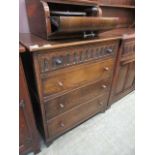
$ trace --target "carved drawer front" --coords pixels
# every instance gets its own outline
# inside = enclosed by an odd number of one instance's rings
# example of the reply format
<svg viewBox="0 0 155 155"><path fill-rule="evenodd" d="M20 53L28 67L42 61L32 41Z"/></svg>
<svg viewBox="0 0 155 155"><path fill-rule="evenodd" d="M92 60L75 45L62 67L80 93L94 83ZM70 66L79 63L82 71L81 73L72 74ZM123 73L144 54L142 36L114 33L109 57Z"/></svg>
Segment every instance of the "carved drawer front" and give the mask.
<svg viewBox="0 0 155 155"><path fill-rule="evenodd" d="M135 52L135 40L131 39L133 40L130 40L124 41L123 45L122 54L123 55L134 54Z"/></svg>
<svg viewBox="0 0 155 155"><path fill-rule="evenodd" d="M49 95L53 95L57 93L61 93L69 90L75 88L79 87L97 80L104 79L102 78L106 79L112 76L114 63L114 59L107 59L109 60L94 63L76 66L77 67L67 68L60 71L56 71L50 74L45 74L42 76L43 86L43 92L45 97Z"/></svg>
<svg viewBox="0 0 155 155"><path fill-rule="evenodd" d="M64 49L56 50L44 53L45 54L39 54L38 57L40 68L40 72L43 73L44 73L62 68L68 67L69 66L73 66L95 60L107 58L112 57L116 54L116 50L118 49L118 41L106 41L106 42L87 45L82 45L75 47L69 47Z"/></svg>
<svg viewBox="0 0 155 155"><path fill-rule="evenodd" d="M102 95L107 92L109 92L110 88L111 78L110 78L106 80L101 80L93 83L93 84L88 85L74 90L61 96L54 99L45 103L45 108L47 120L52 118L53 117L62 113L76 106L86 102L94 98Z"/></svg>
<svg viewBox="0 0 155 155"><path fill-rule="evenodd" d="M56 117L47 122L48 127L49 137L53 137L57 136L74 127L100 111L105 110L106 108L108 96L107 93L102 97L98 98L97 98L86 103L80 105L64 113L63 114Z"/></svg>

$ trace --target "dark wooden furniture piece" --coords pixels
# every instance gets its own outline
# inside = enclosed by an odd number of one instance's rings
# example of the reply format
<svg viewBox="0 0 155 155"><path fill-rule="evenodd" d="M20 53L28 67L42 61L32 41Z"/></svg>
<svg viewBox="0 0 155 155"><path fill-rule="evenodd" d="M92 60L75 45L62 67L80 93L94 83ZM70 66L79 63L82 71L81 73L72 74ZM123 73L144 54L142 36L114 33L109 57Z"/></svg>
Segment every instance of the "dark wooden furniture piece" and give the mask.
<svg viewBox="0 0 155 155"><path fill-rule="evenodd" d="M33 77L37 88L32 91L33 94L38 102L35 106L37 107L38 111L35 112L38 126L47 144L48 144L60 135L86 120L97 113L106 110L107 108L112 82L113 75L116 62L117 54L120 46L123 33L134 33L133 29L125 29L121 31L117 31L118 34L111 36L111 32L108 33L104 33L105 39L102 36L98 38L91 40L81 40L72 42L68 41L58 42L47 41L35 36L31 34L20 34L20 40L25 46L28 50L30 52L23 55L23 60L25 60L25 69L29 75L29 80L31 87L33 82L31 81ZM33 66L28 66L26 62L30 62Z"/></svg>
<svg viewBox="0 0 155 155"><path fill-rule="evenodd" d="M115 101L134 89L134 2L130 0L123 1L118 0L46 0L42 1L36 0L26 0L30 27L32 34L20 34L20 42L26 47L27 52L22 54L22 58L33 101L34 110L38 128L44 137L46 144L50 144L54 139L96 114L104 111Z"/></svg>
<svg viewBox="0 0 155 155"><path fill-rule="evenodd" d="M135 89L135 39L134 41L135 37L134 35L127 35L129 36L124 36L121 41L121 46L118 52L118 54L116 66L115 73L113 78L113 82L110 99L109 104L110 105L119 99L123 97Z"/></svg>
<svg viewBox="0 0 155 155"><path fill-rule="evenodd" d="M126 27L133 23L131 23L133 16L129 10L127 11L123 9L119 10L118 8L113 8L101 6L104 2L96 0L59 0L42 0L44 1L36 0L26 0L27 11L29 22L30 29L31 33L48 40L54 39L79 38L93 38L97 36L101 31L106 31L110 29Z"/></svg>
<svg viewBox="0 0 155 155"><path fill-rule="evenodd" d="M39 142L38 133L35 124L32 108L31 101L30 99L27 85L24 72L22 62L20 57L19 75L19 151L20 155L24 155L30 152L38 153L40 149ZM23 46L19 45L19 47L20 53L21 53L25 52L25 48Z"/></svg>

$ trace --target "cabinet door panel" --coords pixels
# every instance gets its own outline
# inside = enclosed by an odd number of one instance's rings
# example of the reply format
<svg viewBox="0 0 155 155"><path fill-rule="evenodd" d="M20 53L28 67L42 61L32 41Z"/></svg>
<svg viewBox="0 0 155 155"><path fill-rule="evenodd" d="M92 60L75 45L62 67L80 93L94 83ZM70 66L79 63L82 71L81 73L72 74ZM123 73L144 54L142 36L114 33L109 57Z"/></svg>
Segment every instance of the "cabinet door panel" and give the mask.
<svg viewBox="0 0 155 155"><path fill-rule="evenodd" d="M28 113L27 114L27 109L28 107L26 103L30 102L29 101L27 93L26 85L24 79L24 74L21 62L20 60L20 67L19 74L20 72L19 81L19 87L20 85L19 91L20 89L19 94L19 108L20 106L19 113L19 135L20 147L19 145L20 149L20 152L28 148L32 145L32 137L30 133L30 126L29 119L31 119L27 117Z"/></svg>
<svg viewBox="0 0 155 155"><path fill-rule="evenodd" d="M126 75L128 71L128 66L126 65L121 66L120 64L119 71L119 75L118 73L116 88L115 93L117 94L121 92L123 90L125 81Z"/></svg>
<svg viewBox="0 0 155 155"><path fill-rule="evenodd" d="M113 79L110 96L108 105L110 105L115 102L117 101L131 92L135 89L135 38L134 34L132 34L124 36L121 42L119 50L117 54L117 58L114 71Z"/></svg>
<svg viewBox="0 0 155 155"><path fill-rule="evenodd" d="M125 89L127 89L133 86L135 77L135 62L133 62L129 64L128 67L128 73L126 78Z"/></svg>
<svg viewBox="0 0 155 155"><path fill-rule="evenodd" d="M20 107L19 116L19 133L20 145L19 143L20 147L19 145L20 149L20 152L25 149L29 147L31 144L31 138L29 130L27 125L26 118L24 112L25 111L21 108Z"/></svg>
<svg viewBox="0 0 155 155"><path fill-rule="evenodd" d="M130 60L127 60L119 63L118 67L116 68L116 72L114 76L113 84L111 92L109 104L111 104L120 99L129 93L133 90L134 90L135 71L135 63L134 59Z"/></svg>
<svg viewBox="0 0 155 155"><path fill-rule="evenodd" d="M34 119L31 102L25 76L23 68L21 59L20 58L19 75L19 154L22 155L26 155L24 154L34 151L32 152L36 153L40 151L39 147L39 143L38 132L37 132L35 124Z"/></svg>
<svg viewBox="0 0 155 155"><path fill-rule="evenodd" d="M134 60L127 60L126 63L120 63L118 75L117 80L116 86L115 93L118 94L126 90L126 89L130 89L133 85L134 80L135 76L135 71Z"/></svg>

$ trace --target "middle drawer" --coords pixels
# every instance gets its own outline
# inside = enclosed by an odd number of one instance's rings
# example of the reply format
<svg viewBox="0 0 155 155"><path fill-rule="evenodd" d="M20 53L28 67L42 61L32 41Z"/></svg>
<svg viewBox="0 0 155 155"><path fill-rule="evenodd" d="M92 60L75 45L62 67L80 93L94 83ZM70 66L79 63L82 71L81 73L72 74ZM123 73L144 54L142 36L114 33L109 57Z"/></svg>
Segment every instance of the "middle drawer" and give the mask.
<svg viewBox="0 0 155 155"><path fill-rule="evenodd" d="M56 95L59 93L66 92L72 89L74 89L93 82L94 81L100 80L102 79L106 79L112 76L114 63L114 59L108 59L108 60L97 62L90 63L81 65L74 67L68 67L68 68L45 74L44 74L42 78L43 84L43 91L44 97L51 95Z"/></svg>
<svg viewBox="0 0 155 155"><path fill-rule="evenodd" d="M82 87L76 89L70 92L55 98L51 100L46 102L45 105L46 116L47 120L51 119L51 118L56 116L80 104L85 103L85 102L90 100L94 98L104 94L105 92L109 92L110 88L111 78L109 78L105 80L100 80L93 83L89 85Z"/></svg>

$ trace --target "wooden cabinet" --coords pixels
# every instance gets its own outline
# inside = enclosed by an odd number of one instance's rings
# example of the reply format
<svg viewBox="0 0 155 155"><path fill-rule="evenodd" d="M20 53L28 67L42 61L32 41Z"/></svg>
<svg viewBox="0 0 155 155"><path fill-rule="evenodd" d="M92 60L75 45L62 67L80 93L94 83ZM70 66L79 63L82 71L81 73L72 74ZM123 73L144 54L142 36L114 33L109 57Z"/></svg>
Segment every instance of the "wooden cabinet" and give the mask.
<svg viewBox="0 0 155 155"><path fill-rule="evenodd" d="M31 45L35 43L36 39L33 35L29 35L30 40L24 37L25 35L20 37L30 51L25 58L25 68L27 68L27 72L29 75L29 79L33 78L33 74L29 74L31 69L34 74L34 82L30 83L31 87L33 83L36 83L37 89L32 91L34 97L38 93L38 98L36 101L38 107L41 111L41 113L38 111L35 112L37 119L41 114L41 118L37 122L40 127L40 131L44 137L46 144L50 144L53 140L62 134L88 119L98 113L106 110L110 93L110 91L117 53L120 42L120 39L116 38L102 39L89 40L78 42L65 43L60 46L56 48L50 49L36 49L32 51L29 45L31 41ZM28 68L28 62L33 62L33 66ZM38 44L43 43L44 39L42 42L38 42ZM46 46L44 42L44 47Z"/></svg>
<svg viewBox="0 0 155 155"><path fill-rule="evenodd" d="M23 155L29 152L33 152L32 151L35 153L39 152L39 139L37 130L35 124L32 108L31 101L29 97L29 94L27 86L26 81L22 64L21 58L20 57L19 80L19 151L20 155ZM22 48L19 49L23 50Z"/></svg>
<svg viewBox="0 0 155 155"><path fill-rule="evenodd" d="M134 90L135 82L135 52L134 54L135 48L135 43L134 38L133 36L129 36L126 38L122 39L121 44L120 50L118 54L117 63L115 69L115 73L114 75L112 88L111 92L110 101L109 105L121 98L125 96L127 94L133 90Z"/></svg>
<svg viewBox="0 0 155 155"><path fill-rule="evenodd" d="M33 100L34 100L33 104L35 116L38 128L45 139L46 144L50 144L53 140L62 134L78 125L99 112L107 110L108 104L108 100L110 105L133 90L134 88L135 71L134 56L135 47L134 36L134 22L135 11L134 10L134 0L49 0L45 1L31 0L26 0L27 12L30 26L31 34L20 34L20 42L27 48L27 52L22 54L22 59L27 79ZM21 95L20 103L21 107L20 116L20 121L22 125L21 146L32 147L33 140L30 128L28 124L31 113L27 119L27 114L32 112L27 112L23 104L24 102L30 105L30 101L25 101Z"/></svg>

